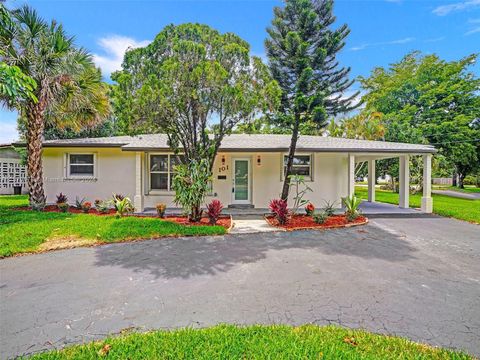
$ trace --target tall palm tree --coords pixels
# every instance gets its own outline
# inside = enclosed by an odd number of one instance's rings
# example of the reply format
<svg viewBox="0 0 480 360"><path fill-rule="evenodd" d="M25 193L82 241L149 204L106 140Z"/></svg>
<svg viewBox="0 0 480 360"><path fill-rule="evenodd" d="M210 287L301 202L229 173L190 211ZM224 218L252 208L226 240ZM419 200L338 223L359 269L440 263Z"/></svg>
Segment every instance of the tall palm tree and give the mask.
<svg viewBox="0 0 480 360"><path fill-rule="evenodd" d="M0 24L0 49L4 55L2 61L11 66L18 66L24 74L31 77L37 84L34 94L37 100L19 97L11 106L18 110L21 118L25 120L28 159L27 161L28 183L30 191L30 203L32 208L39 209L44 207L46 200L43 187L42 154L42 145L44 129L47 122L52 122L58 125L79 130L99 123L109 114L110 108L107 94L108 88L101 80L101 74L94 66L91 55L85 50L76 46L73 37L67 36L62 26L54 21L49 23L42 19L33 8L26 5L16 10L9 11L13 21Z"/></svg>

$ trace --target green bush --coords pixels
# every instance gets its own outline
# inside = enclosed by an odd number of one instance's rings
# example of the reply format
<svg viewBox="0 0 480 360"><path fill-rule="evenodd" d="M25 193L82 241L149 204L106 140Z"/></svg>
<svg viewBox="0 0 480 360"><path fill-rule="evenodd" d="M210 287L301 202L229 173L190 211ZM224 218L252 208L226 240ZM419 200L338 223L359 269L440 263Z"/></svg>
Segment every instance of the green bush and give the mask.
<svg viewBox="0 0 480 360"><path fill-rule="evenodd" d="M314 223L321 224L325 223L329 216L326 211L322 211L318 213L315 213L313 216Z"/></svg>
<svg viewBox="0 0 480 360"><path fill-rule="evenodd" d="M353 221L360 215L359 206L361 204L362 200L353 195L351 195L351 196L343 198L342 201L345 207L345 214L348 221Z"/></svg>
<svg viewBox="0 0 480 360"><path fill-rule="evenodd" d="M190 221L195 222L200 220L202 215L201 205L203 204L206 196L211 188L211 173L209 161L205 159L200 160L192 160L187 164L183 164L175 166L175 174L173 178L173 188L175 191L175 196L174 201L177 205L181 205L188 216Z"/></svg>

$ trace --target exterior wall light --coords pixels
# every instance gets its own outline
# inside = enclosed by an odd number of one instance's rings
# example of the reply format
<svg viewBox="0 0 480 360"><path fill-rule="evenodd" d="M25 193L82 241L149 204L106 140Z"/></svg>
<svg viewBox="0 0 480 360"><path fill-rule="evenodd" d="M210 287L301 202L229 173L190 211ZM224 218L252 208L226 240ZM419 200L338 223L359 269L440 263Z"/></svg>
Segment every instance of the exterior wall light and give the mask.
<svg viewBox="0 0 480 360"><path fill-rule="evenodd" d="M221 159L221 163L223 167L224 166L226 162L226 160L225 155L222 155Z"/></svg>
<svg viewBox="0 0 480 360"><path fill-rule="evenodd" d="M261 156L259 155L257 155L257 159L256 160L257 166L261 166Z"/></svg>

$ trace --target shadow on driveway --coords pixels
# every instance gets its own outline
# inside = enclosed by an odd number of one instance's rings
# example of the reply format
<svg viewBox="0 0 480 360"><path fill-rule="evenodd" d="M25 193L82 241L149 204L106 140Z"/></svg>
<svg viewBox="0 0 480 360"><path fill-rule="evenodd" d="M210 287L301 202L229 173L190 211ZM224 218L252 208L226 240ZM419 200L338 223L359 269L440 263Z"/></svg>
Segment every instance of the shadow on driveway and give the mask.
<svg viewBox="0 0 480 360"><path fill-rule="evenodd" d="M409 244L401 234L388 232L372 225L359 227L320 231L316 230L310 231L282 232L254 234L243 234L212 237L161 239L153 241L146 241L127 244L114 244L98 247L96 251L96 266L118 266L140 272L148 271L157 278L187 278L197 275L214 274L218 272L226 272L234 266L238 264L254 263L265 258L268 251L278 251L298 249L305 249L331 255L342 255L359 257L367 259L373 258L393 262L401 262L414 258L414 253L418 250Z"/></svg>

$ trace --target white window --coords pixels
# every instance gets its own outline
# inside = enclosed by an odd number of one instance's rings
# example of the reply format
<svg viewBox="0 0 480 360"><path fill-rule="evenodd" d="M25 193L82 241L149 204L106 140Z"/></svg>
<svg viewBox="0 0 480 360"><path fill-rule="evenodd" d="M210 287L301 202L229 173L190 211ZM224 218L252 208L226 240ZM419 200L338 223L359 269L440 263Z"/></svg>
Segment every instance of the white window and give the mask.
<svg viewBox="0 0 480 360"><path fill-rule="evenodd" d="M68 163L67 170L67 177L95 177L95 154L91 153L82 153L74 154L72 153L67 156Z"/></svg>
<svg viewBox="0 0 480 360"><path fill-rule="evenodd" d="M312 179L312 164L311 160L312 156L309 154L304 155L295 155L293 159L293 163L291 171L291 175L300 175L305 177L305 179L310 180ZM286 173L286 167L288 160L288 155L284 155L283 172L284 177Z"/></svg>
<svg viewBox="0 0 480 360"><path fill-rule="evenodd" d="M173 178L175 173L174 169L175 165L177 165L181 163L183 157L182 155L168 154L151 154L149 158L150 180L150 190L173 191Z"/></svg>

